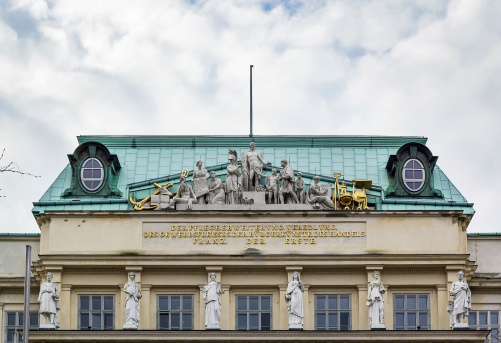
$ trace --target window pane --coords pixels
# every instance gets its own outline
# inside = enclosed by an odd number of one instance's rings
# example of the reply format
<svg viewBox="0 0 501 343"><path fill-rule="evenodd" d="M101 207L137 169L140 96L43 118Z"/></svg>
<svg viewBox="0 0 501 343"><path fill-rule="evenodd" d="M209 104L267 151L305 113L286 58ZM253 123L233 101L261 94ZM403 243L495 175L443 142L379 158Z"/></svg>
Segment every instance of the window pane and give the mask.
<svg viewBox="0 0 501 343"><path fill-rule="evenodd" d="M316 309L319 310L325 310L326 308L326 296L324 295L316 295Z"/></svg>
<svg viewBox="0 0 501 343"><path fill-rule="evenodd" d="M104 296L104 310L113 310L113 296Z"/></svg>
<svg viewBox="0 0 501 343"><path fill-rule="evenodd" d="M188 330L193 328L193 321L192 314L190 313L183 313L182 318L182 329L184 330Z"/></svg>
<svg viewBox="0 0 501 343"><path fill-rule="evenodd" d="M408 330L412 330L415 329L416 325L416 313L412 312L407 312L407 328Z"/></svg>
<svg viewBox="0 0 501 343"><path fill-rule="evenodd" d="M428 322L428 313L426 312L420 312L419 315L419 321L418 325L420 326L427 327L429 325Z"/></svg>
<svg viewBox="0 0 501 343"><path fill-rule="evenodd" d="M193 310L193 305L192 296L184 296L182 297L183 305L183 310L189 310L189 311Z"/></svg>
<svg viewBox="0 0 501 343"><path fill-rule="evenodd" d="M479 325L487 325L487 312L479 312Z"/></svg>
<svg viewBox="0 0 501 343"><path fill-rule="evenodd" d="M18 315L18 325L21 326L24 324L24 319L23 321L24 316L24 313L23 312L19 312Z"/></svg>
<svg viewBox="0 0 501 343"><path fill-rule="evenodd" d="M84 169L83 172L83 178L92 178L92 170L90 169Z"/></svg>
<svg viewBox="0 0 501 343"><path fill-rule="evenodd" d="M328 297L328 301L327 308L330 310L337 310L338 308L337 300L337 296L331 296L333 295L329 296Z"/></svg>
<svg viewBox="0 0 501 343"><path fill-rule="evenodd" d="M84 165L85 168L89 168L93 166L93 160L88 160Z"/></svg>
<svg viewBox="0 0 501 343"><path fill-rule="evenodd" d="M340 309L350 309L349 296L350 295L340 295Z"/></svg>
<svg viewBox="0 0 501 343"><path fill-rule="evenodd" d="M259 308L259 301L258 296L249 296L249 310L258 310Z"/></svg>
<svg viewBox="0 0 501 343"><path fill-rule="evenodd" d="M101 169L96 169L92 170L92 177L95 178L101 178Z"/></svg>
<svg viewBox="0 0 501 343"><path fill-rule="evenodd" d="M95 330L100 330L101 328L101 313L92 313L92 329Z"/></svg>
<svg viewBox="0 0 501 343"><path fill-rule="evenodd" d="M162 313L160 314L159 323L159 329L164 330L170 329L169 328L169 314L167 313Z"/></svg>
<svg viewBox="0 0 501 343"><path fill-rule="evenodd" d="M262 313L261 316L261 329L264 330L264 328L271 328L271 314L269 313Z"/></svg>
<svg viewBox="0 0 501 343"><path fill-rule="evenodd" d="M114 328L113 321L113 314L111 313L105 313L104 316L104 329L108 330L112 330Z"/></svg>
<svg viewBox="0 0 501 343"><path fill-rule="evenodd" d="M340 322L341 326L345 326L346 328L343 330L348 330L350 318L350 313L348 312L341 312L340 315Z"/></svg>
<svg viewBox="0 0 501 343"><path fill-rule="evenodd" d="M409 161L405 164L404 168L412 168L413 166L413 161L411 161L413 160Z"/></svg>
<svg viewBox="0 0 501 343"><path fill-rule="evenodd" d="M83 310L89 310L89 296L80 296L80 309Z"/></svg>
<svg viewBox="0 0 501 343"><path fill-rule="evenodd" d="M7 329L7 333L6 331L7 337L7 342L13 342L13 334L15 331L15 329Z"/></svg>
<svg viewBox="0 0 501 343"><path fill-rule="evenodd" d="M30 313L30 326L38 326L39 324L38 325L39 314L37 313Z"/></svg>
<svg viewBox="0 0 501 343"><path fill-rule="evenodd" d="M259 328L259 314L257 313L250 313L249 316L249 329L252 330L258 330Z"/></svg>
<svg viewBox="0 0 501 343"><path fill-rule="evenodd" d="M404 296L402 295L395 295L395 309L404 309Z"/></svg>
<svg viewBox="0 0 501 343"><path fill-rule="evenodd" d="M269 296L261 296L261 310L266 311L271 309L271 300Z"/></svg>
<svg viewBox="0 0 501 343"><path fill-rule="evenodd" d="M468 318L468 323L470 326L475 325L477 325L476 317L477 313L475 312L470 312Z"/></svg>
<svg viewBox="0 0 501 343"><path fill-rule="evenodd" d="M162 311L167 311L169 309L168 304L168 296L159 296L159 310Z"/></svg>
<svg viewBox="0 0 501 343"><path fill-rule="evenodd" d="M498 312L491 312L491 325L498 325Z"/></svg>
<svg viewBox="0 0 501 343"><path fill-rule="evenodd" d="M171 313L171 329L173 330L178 329L179 331L180 327L180 314L178 313Z"/></svg>
<svg viewBox="0 0 501 343"><path fill-rule="evenodd" d="M405 179L414 179L413 175L413 171L411 170L405 170L405 171L404 175Z"/></svg>
<svg viewBox="0 0 501 343"><path fill-rule="evenodd" d="M419 295L419 309L428 309L428 296L426 295Z"/></svg>
<svg viewBox="0 0 501 343"><path fill-rule="evenodd" d="M180 310L181 303L180 302L180 296L176 295L172 295L171 298L171 310Z"/></svg>
<svg viewBox="0 0 501 343"><path fill-rule="evenodd" d="M401 326L403 327L405 325L404 320L404 313L402 312L398 312L395 314L396 326Z"/></svg>
<svg viewBox="0 0 501 343"><path fill-rule="evenodd" d="M316 316L317 323L317 327L320 328L325 328L326 326L326 314L324 313L317 313L317 318Z"/></svg>
<svg viewBox="0 0 501 343"><path fill-rule="evenodd" d="M237 310L242 311L243 309L243 311L247 310L247 297L245 296L238 296L237 299Z"/></svg>
<svg viewBox="0 0 501 343"><path fill-rule="evenodd" d="M15 312L11 312L7 314L7 325L12 326L16 325L16 314Z"/></svg>
<svg viewBox="0 0 501 343"><path fill-rule="evenodd" d="M92 310L101 310L101 296L92 296Z"/></svg>
<svg viewBox="0 0 501 343"><path fill-rule="evenodd" d="M423 170L415 170L414 173L414 179L423 179Z"/></svg>
<svg viewBox="0 0 501 343"><path fill-rule="evenodd" d="M89 326L89 314L87 313L82 313L80 316L80 329L87 330Z"/></svg>
<svg viewBox="0 0 501 343"><path fill-rule="evenodd" d="M237 319L237 329L240 330L247 330L247 315L245 314L238 314Z"/></svg>
<svg viewBox="0 0 501 343"><path fill-rule="evenodd" d="M414 295L407 295L407 304L406 309L416 309L416 296Z"/></svg>
<svg viewBox="0 0 501 343"><path fill-rule="evenodd" d="M329 312L328 315L328 330L338 330L338 313L336 312Z"/></svg>

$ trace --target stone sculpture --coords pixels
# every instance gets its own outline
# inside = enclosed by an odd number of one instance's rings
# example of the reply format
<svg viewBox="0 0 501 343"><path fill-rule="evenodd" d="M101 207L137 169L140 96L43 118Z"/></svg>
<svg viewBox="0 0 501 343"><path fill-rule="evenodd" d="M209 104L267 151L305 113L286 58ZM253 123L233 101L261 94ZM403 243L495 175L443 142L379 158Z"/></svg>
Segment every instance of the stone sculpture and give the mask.
<svg viewBox="0 0 501 343"><path fill-rule="evenodd" d="M314 183L309 187L306 198L306 202L312 205L316 209L334 209L334 204L330 197L331 184L319 185L320 177L315 175L313 179Z"/></svg>
<svg viewBox="0 0 501 343"><path fill-rule="evenodd" d="M216 178L215 171L211 171L210 174L210 178L208 182L207 181L209 193L208 194L208 203L211 204L224 204L225 202L225 196L224 185L221 179Z"/></svg>
<svg viewBox="0 0 501 343"><path fill-rule="evenodd" d="M140 312L139 301L142 296L140 292L139 285L135 280L135 273L131 272L129 274L129 280L121 290L126 293L125 296L126 320L123 329L128 330L137 330L139 325Z"/></svg>
<svg viewBox="0 0 501 343"><path fill-rule="evenodd" d="M464 274L462 270L457 273L458 277L458 281L453 282L449 293L453 298L453 310L452 314L454 322L454 328L468 328L468 323L462 322L467 318L469 313L469 309L471 309L471 292L468 285L466 281L463 281Z"/></svg>
<svg viewBox="0 0 501 343"><path fill-rule="evenodd" d="M294 204L299 202L294 191L295 178L293 169L290 165L289 167L287 161L285 158L281 160L281 165L282 169L280 172L279 180L282 181L282 186L281 184L279 195L281 204Z"/></svg>
<svg viewBox="0 0 501 343"><path fill-rule="evenodd" d="M203 163L202 160L198 160L196 163L197 168L193 172L193 177L192 177L194 192L197 200L195 201L199 204L206 204L208 199L207 195L209 191L207 183L208 175L206 168L202 168Z"/></svg>
<svg viewBox="0 0 501 343"><path fill-rule="evenodd" d="M191 186L187 184L185 176L180 176L180 184L176 195L171 200L169 204L165 209L171 210L175 209L176 204L187 204L187 208L191 211L193 202L197 200L194 192Z"/></svg>
<svg viewBox="0 0 501 343"><path fill-rule="evenodd" d="M297 180L295 181L296 195L298 199L299 203L304 204L305 202L305 193L304 189L305 183L304 179L302 179L302 174L303 173L299 172L297 174Z"/></svg>
<svg viewBox="0 0 501 343"><path fill-rule="evenodd" d="M59 327L58 319L57 317L58 303L60 295L58 288L56 284L52 282L53 274L47 271L46 276L47 282L41 284L38 300L40 303L40 308L39 312L42 316L42 321L40 324L40 329L55 329Z"/></svg>
<svg viewBox="0 0 501 343"><path fill-rule="evenodd" d="M242 177L241 166L237 164L237 154L235 150L230 150L230 157L229 155L230 164L227 168L227 175L225 185L225 194L226 192L225 201L226 204L240 204L239 195L242 189L241 178Z"/></svg>
<svg viewBox="0 0 501 343"><path fill-rule="evenodd" d="M300 279L298 271L293 273L292 279L289 283L286 291L285 296L287 307L289 314L289 329L294 329L298 330L303 328L303 298L304 286Z"/></svg>
<svg viewBox="0 0 501 343"><path fill-rule="evenodd" d="M266 200L268 204L278 204L279 198L279 188L278 190L279 182L279 176L277 176L277 171L274 167L271 171L272 175L268 175L260 174L260 176L264 177L266 180Z"/></svg>
<svg viewBox="0 0 501 343"><path fill-rule="evenodd" d="M374 271L372 275L375 280L369 283L368 292L367 302L366 303L369 307L369 311L370 325L371 329L385 329L384 318L384 297L385 289L383 284L380 280L380 274L378 271Z"/></svg>
<svg viewBox="0 0 501 343"><path fill-rule="evenodd" d="M242 161L244 172L244 186L243 190L248 191L254 191L259 183L259 180L262 172L262 168L264 164L271 165L271 163L265 162L263 158L263 153L255 151L255 142L251 142L249 146L249 153L242 153Z"/></svg>
<svg viewBox="0 0 501 343"><path fill-rule="evenodd" d="M203 291L203 298L205 301L206 313L205 324L207 330L220 330L221 304L220 299L220 295L224 293L221 289L220 284L216 280L216 274L212 272L210 275L210 282L206 282Z"/></svg>

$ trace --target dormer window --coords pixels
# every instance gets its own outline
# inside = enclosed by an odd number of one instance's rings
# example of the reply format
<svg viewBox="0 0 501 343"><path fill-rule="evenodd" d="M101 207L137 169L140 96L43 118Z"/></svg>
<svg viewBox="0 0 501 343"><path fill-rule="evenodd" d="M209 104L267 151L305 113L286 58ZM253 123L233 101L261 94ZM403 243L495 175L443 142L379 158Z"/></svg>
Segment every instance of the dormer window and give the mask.
<svg viewBox="0 0 501 343"><path fill-rule="evenodd" d="M415 159L410 159L404 164L403 171L402 176L403 174L403 180L404 184L410 191L415 192L419 190L424 186L425 178L425 169L423 165L419 160Z"/></svg>
<svg viewBox="0 0 501 343"><path fill-rule="evenodd" d="M81 169L81 180L84 187L89 191L96 191L102 185L104 177L104 169L102 163L96 158L88 158L84 163Z"/></svg>

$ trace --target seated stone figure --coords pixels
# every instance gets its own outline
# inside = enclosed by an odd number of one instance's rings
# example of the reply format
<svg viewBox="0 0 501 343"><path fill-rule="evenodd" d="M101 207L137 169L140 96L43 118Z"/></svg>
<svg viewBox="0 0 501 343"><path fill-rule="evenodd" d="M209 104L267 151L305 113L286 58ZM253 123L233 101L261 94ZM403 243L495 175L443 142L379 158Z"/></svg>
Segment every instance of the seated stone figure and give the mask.
<svg viewBox="0 0 501 343"><path fill-rule="evenodd" d="M209 199L209 204L225 204L225 196L224 185L221 179L216 178L215 171L211 171L210 174L210 178L208 182L208 187L209 191L208 195Z"/></svg>
<svg viewBox="0 0 501 343"><path fill-rule="evenodd" d="M313 176L314 183L309 187L306 198L306 202L312 205L316 209L334 209L334 204L330 197L331 184L319 185L320 177L318 176Z"/></svg>
<svg viewBox="0 0 501 343"><path fill-rule="evenodd" d="M174 210L177 203L178 204L187 204L187 209L192 210L192 204L196 201L196 197L194 192L191 186L186 183L186 179L183 175L180 178L180 185L177 193L174 198L172 198L169 204L166 208L168 210Z"/></svg>

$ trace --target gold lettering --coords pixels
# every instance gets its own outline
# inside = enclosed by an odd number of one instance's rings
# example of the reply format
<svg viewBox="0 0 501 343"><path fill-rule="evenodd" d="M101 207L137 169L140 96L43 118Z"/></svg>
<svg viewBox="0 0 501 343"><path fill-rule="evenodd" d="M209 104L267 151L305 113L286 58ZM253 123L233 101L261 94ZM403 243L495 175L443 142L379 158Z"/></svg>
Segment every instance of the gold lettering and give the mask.
<svg viewBox="0 0 501 343"><path fill-rule="evenodd" d="M316 244L315 239L313 238L310 239L310 244Z"/></svg>
<svg viewBox="0 0 501 343"><path fill-rule="evenodd" d="M252 242L252 239L246 239L246 243L249 244L253 243Z"/></svg>
<svg viewBox="0 0 501 343"><path fill-rule="evenodd" d="M264 240L265 239L260 239L260 244L266 244Z"/></svg>
<svg viewBox="0 0 501 343"><path fill-rule="evenodd" d="M286 237L285 242L286 244L290 244L289 241L288 237L287 239Z"/></svg>

